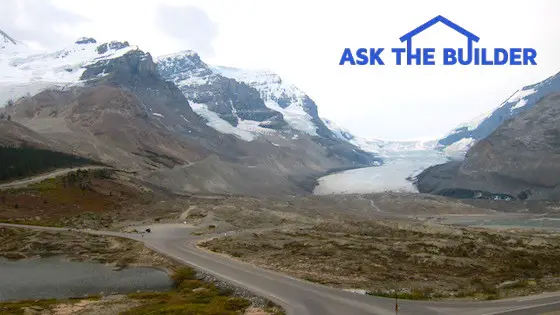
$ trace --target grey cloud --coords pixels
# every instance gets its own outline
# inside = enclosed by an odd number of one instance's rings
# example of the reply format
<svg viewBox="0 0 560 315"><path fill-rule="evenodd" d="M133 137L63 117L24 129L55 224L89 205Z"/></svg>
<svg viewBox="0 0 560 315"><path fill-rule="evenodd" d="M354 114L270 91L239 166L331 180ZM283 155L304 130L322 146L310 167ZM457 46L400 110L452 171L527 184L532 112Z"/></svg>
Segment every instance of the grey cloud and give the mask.
<svg viewBox="0 0 560 315"><path fill-rule="evenodd" d="M87 18L77 14L57 8L50 1L40 0L1 0L2 4L0 10L0 28L14 38L21 41L35 41L48 48L52 48L67 44L76 38L69 38L60 34L56 31L57 27L87 22ZM17 21L23 16L26 23L23 25Z"/></svg>
<svg viewBox="0 0 560 315"><path fill-rule="evenodd" d="M176 38L185 47L206 55L213 55L212 41L217 35L217 28L214 22L210 20L206 12L198 8L190 6L171 6L162 4L158 7L157 18L156 22L163 32Z"/></svg>

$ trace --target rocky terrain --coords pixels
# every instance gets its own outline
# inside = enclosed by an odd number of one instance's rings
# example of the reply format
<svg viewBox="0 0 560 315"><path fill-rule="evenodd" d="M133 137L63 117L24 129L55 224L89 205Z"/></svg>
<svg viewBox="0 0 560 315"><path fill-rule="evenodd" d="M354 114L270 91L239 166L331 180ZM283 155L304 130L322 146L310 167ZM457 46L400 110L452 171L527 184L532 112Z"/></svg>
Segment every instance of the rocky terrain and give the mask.
<svg viewBox="0 0 560 315"><path fill-rule="evenodd" d="M255 86L227 76L225 71L206 65L195 52L184 52L159 58L156 63L149 54L126 42L97 43L93 38L81 38L66 49L49 53L32 53L0 54L0 66L3 70L3 87L11 96L2 112L4 116L36 133L55 150L67 152L135 173L141 179L177 192L235 194L245 194L257 196L301 195L311 192L313 179L331 170L370 165L380 162L373 155L334 135L318 117L317 107L309 97L294 87L275 83L278 97L267 94L262 84Z"/></svg>
<svg viewBox="0 0 560 315"><path fill-rule="evenodd" d="M0 119L0 146L5 147L20 147L24 146L44 149L53 150L58 150L67 151L63 144L57 143L50 139L45 137L38 133L14 121L4 119Z"/></svg>
<svg viewBox="0 0 560 315"><path fill-rule="evenodd" d="M558 234L553 234L515 231L503 232L400 222L355 221L351 220L330 221L310 227L298 228L283 228L259 232L243 233L211 240L199 245L204 247L262 267L279 271L311 281L344 289L391 297L396 289L401 298L416 299L434 299L455 298L494 299L560 289L558 274Z"/></svg>
<svg viewBox="0 0 560 315"><path fill-rule="evenodd" d="M559 183L560 173L558 155L560 148L559 134L560 106L560 94L551 94L543 98L528 110L505 122L486 138L477 142L468 152L464 161L460 162L452 162L431 167L418 176L417 185L420 191L451 196L474 198L488 198L534 200L560 200Z"/></svg>
<svg viewBox="0 0 560 315"><path fill-rule="evenodd" d="M556 93L560 92L560 73L550 77L543 81L523 87L507 98L499 107L492 111L484 114L468 122L457 127L446 136L438 140L438 146L455 159L461 160L469 148L477 141L485 138L492 134L501 124L508 120L513 118L530 109L542 98L552 93Z"/></svg>

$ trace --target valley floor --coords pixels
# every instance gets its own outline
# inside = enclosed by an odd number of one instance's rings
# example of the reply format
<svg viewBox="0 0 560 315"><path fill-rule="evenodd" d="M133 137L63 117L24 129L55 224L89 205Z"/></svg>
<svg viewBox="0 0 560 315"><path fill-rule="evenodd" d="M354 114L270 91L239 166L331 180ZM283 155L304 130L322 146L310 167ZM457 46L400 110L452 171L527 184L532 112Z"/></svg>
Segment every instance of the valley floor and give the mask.
<svg viewBox="0 0 560 315"><path fill-rule="evenodd" d="M395 288L403 299L496 299L560 290L560 234L553 231L521 229L496 230L446 224L456 218L528 218L537 216L530 211L553 215L559 211L556 204L534 204L481 201L477 202L411 193L388 193L274 198L270 199L214 195L186 196L174 195L134 180L123 173L116 172L107 176L88 171L77 177L69 174L24 187L0 192L3 222L131 232L135 233L158 224L169 223L195 227L193 234L199 239L209 236L198 246L259 266L330 286L383 296L393 296ZM157 257L132 251L144 247L131 241L118 241L125 250L115 250L114 241L105 236L83 240L74 237L44 232L17 232L2 227L3 256L14 259L46 254L77 255L123 265L142 263L138 258ZM165 266L165 258L159 258L143 263ZM152 302L171 297L150 296ZM524 211L520 214L500 211L506 209Z"/></svg>

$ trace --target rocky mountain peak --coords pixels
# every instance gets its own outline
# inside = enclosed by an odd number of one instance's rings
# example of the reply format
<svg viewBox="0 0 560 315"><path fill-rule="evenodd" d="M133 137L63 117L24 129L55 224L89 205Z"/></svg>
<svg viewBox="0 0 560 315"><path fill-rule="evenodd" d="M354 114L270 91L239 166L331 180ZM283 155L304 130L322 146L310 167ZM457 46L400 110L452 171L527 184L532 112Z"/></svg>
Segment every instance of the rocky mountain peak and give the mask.
<svg viewBox="0 0 560 315"><path fill-rule="evenodd" d="M122 56L114 58L98 60L86 66L86 69L82 75L80 80L101 79L107 77L113 82L125 83L140 78L160 77L157 67L149 53L146 53L138 49L125 52ZM98 47L98 51L100 47L109 48L112 44L115 47L126 47L124 43L112 42L114 43L104 44Z"/></svg>
<svg viewBox="0 0 560 315"><path fill-rule="evenodd" d="M212 74L210 67L202 61L197 53L191 50L186 50L177 53L161 56L157 58L158 67L160 72L163 76L176 82L192 77L200 77L207 76Z"/></svg>
<svg viewBox="0 0 560 315"><path fill-rule="evenodd" d="M201 104L198 108L202 113L206 108L215 113L227 124L236 127L242 121L246 121L250 124L255 124L259 127L276 129L281 128L285 125L282 115L276 111L267 107L257 90L242 82L223 76L201 60L199 55L195 52L189 50L173 54L158 57L158 69L163 77L173 82L178 86L188 99L197 104Z"/></svg>
<svg viewBox="0 0 560 315"><path fill-rule="evenodd" d="M23 45L23 44L10 36L5 32L1 30L0 31L0 53L10 53L17 52L26 46Z"/></svg>
<svg viewBox="0 0 560 315"><path fill-rule="evenodd" d="M127 41L123 42L116 41L112 41L110 42L101 44L96 49L99 54L103 54L110 50L118 50L123 49L130 46L128 42ZM94 42L96 41L92 39Z"/></svg>
<svg viewBox="0 0 560 315"><path fill-rule="evenodd" d="M95 38L90 37L82 37L77 40L76 40L75 44L94 44L98 42L94 39Z"/></svg>

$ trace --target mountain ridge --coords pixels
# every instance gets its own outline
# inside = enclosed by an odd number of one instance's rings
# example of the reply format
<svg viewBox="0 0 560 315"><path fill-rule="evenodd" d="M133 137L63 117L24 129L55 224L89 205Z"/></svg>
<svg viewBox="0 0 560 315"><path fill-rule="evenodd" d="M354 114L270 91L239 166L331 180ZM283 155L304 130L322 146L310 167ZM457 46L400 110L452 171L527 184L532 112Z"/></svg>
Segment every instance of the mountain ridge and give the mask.
<svg viewBox="0 0 560 315"><path fill-rule="evenodd" d="M21 87L25 94L10 93L11 105L4 108L4 112L29 129L70 148L72 153L135 172L142 179L174 191L201 193L242 194L261 196L296 195L310 193L303 183L334 169L372 165L378 159L347 142L336 138L329 131L323 135L312 135L292 127L285 121L282 113L266 106L261 92L245 83L223 76L205 64L195 52L186 51L166 57L167 64L127 42L97 43L96 39L84 37L66 48L52 52L10 55L6 58L0 58L0 69L4 70L4 86L13 91ZM318 112L313 102L311 114ZM240 130L251 137L240 137ZM227 125L231 133L223 130Z"/></svg>
<svg viewBox="0 0 560 315"><path fill-rule="evenodd" d="M463 161L457 161L430 167L417 177L417 186L421 192L468 198L477 198L545 200L560 200L560 162L559 158L560 146L560 133L558 128L560 120L560 93L551 93L541 99L528 109L503 123L492 133L487 137L475 143L468 151Z"/></svg>
<svg viewBox="0 0 560 315"><path fill-rule="evenodd" d="M559 72L542 81L522 87L516 91L497 107L489 112L485 113L470 121L462 124L453 129L450 133L438 140L438 147L448 154L456 159L461 160L468 149L473 146L476 142L487 137L493 132L503 123L507 120L513 118L530 109L542 98L551 93L556 93L560 92L560 72Z"/></svg>

